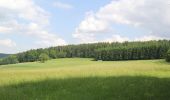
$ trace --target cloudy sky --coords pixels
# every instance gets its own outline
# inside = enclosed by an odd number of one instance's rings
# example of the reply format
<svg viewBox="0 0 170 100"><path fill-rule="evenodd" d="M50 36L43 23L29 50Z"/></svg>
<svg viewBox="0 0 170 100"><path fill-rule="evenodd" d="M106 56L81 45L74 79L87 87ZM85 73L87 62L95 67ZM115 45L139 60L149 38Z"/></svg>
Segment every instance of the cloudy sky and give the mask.
<svg viewBox="0 0 170 100"><path fill-rule="evenodd" d="M84 43L103 42L112 42L116 41L120 42L127 41L142 41L164 39L170 39L170 0L0 0L0 53L15 53L35 48L43 48L53 46L72 44Z"/></svg>

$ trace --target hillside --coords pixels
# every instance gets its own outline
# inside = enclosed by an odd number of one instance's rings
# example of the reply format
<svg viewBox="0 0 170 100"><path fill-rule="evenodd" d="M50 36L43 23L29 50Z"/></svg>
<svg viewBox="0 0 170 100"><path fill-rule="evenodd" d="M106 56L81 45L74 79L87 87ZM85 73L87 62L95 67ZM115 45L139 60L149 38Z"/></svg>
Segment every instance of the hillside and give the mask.
<svg viewBox="0 0 170 100"><path fill-rule="evenodd" d="M59 58L76 58L74 57L83 58L92 58L97 61L97 60L108 61L116 61L135 60L146 60L151 59L149 60L160 59L165 59L167 52L170 48L170 40L160 40L156 41L138 41L128 42L128 41L121 43L117 42L109 43L96 43L84 44L70 45L51 47L43 49L42 48L38 49L29 50L25 52L18 53L14 55L0 61L0 65L11 64L29 62L34 62L40 60L40 55L46 55L46 58L54 59Z"/></svg>
<svg viewBox="0 0 170 100"><path fill-rule="evenodd" d="M8 54L0 53L0 58L3 58L9 56L11 54Z"/></svg>
<svg viewBox="0 0 170 100"><path fill-rule="evenodd" d="M50 60L45 63L34 62L0 66L0 100L169 100L170 96L170 65L163 60L150 60L128 61L92 61L92 59L76 58L65 58L59 59Z"/></svg>

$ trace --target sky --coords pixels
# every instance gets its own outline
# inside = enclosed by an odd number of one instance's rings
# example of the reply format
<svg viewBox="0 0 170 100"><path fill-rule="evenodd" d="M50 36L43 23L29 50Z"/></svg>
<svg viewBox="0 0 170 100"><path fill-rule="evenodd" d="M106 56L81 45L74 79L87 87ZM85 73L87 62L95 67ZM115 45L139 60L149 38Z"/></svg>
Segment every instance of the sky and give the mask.
<svg viewBox="0 0 170 100"><path fill-rule="evenodd" d="M32 49L41 48L47 48L47 47L64 45L73 44L88 43L103 42L113 42L136 41L144 41L166 39L170 39L170 0L0 0L0 53L16 53L21 52Z"/></svg>

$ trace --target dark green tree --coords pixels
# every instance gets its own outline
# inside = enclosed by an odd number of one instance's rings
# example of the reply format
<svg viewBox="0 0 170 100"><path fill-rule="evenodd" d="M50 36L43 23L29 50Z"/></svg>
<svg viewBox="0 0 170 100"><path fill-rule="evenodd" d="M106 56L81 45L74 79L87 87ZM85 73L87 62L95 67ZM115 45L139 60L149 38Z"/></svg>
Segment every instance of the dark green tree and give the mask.
<svg viewBox="0 0 170 100"><path fill-rule="evenodd" d="M57 51L55 49L51 48L50 50L49 48L49 57L53 59L57 58Z"/></svg>
<svg viewBox="0 0 170 100"><path fill-rule="evenodd" d="M166 56L166 61L169 62L170 62L170 50L168 50Z"/></svg>
<svg viewBox="0 0 170 100"><path fill-rule="evenodd" d="M0 60L0 65L13 64L19 63L19 62L16 56L14 55L12 55L10 56Z"/></svg>
<svg viewBox="0 0 170 100"><path fill-rule="evenodd" d="M65 58L67 54L66 52L62 51L61 51L57 53L57 58Z"/></svg>
<svg viewBox="0 0 170 100"><path fill-rule="evenodd" d="M168 50L170 47L170 40L158 40L160 41L155 41L137 42L139 41L133 42L127 42L127 41L123 43L116 42L110 43L105 42L101 43L84 44L74 45L59 46L47 48L43 49L43 48L31 50L24 52L23 52L16 54L18 61L22 63L23 62L31 62L38 61L41 54L44 53L50 57L51 59L62 58L71 58L75 57L86 58L93 58L96 60L110 61L123 60L137 60L156 59L164 59ZM2 62L4 59L4 58L0 61Z"/></svg>

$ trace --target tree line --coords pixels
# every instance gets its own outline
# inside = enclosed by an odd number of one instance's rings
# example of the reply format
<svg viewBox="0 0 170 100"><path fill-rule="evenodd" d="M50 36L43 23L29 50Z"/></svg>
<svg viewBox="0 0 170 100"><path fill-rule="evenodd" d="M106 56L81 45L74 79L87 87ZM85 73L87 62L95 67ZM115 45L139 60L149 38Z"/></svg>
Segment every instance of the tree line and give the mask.
<svg viewBox="0 0 170 100"><path fill-rule="evenodd" d="M165 57L166 56L166 52L167 52L170 46L170 44L165 42L149 42L145 43L134 43L132 44L130 43L124 46L115 47L101 48L96 50L95 53L95 60L111 61L124 60L139 60L156 59L161 59Z"/></svg>
<svg viewBox="0 0 170 100"><path fill-rule="evenodd" d="M158 41L136 42L127 42L121 43L117 42L109 43L101 43L83 44L75 45L59 46L42 49L43 48L31 50L24 52L19 53L2 59L0 60L0 64L5 64L7 62L6 64L14 63L16 63L40 61L40 56L41 54L41 59L43 59L42 57L45 57L50 59L63 58L72 58L76 57L85 58L93 58L96 60L110 61L121 60L128 60L155 59L161 59L165 57L166 53L170 47L170 41L168 40L160 40ZM9 59L10 61L11 57L16 62L11 62L7 60Z"/></svg>

